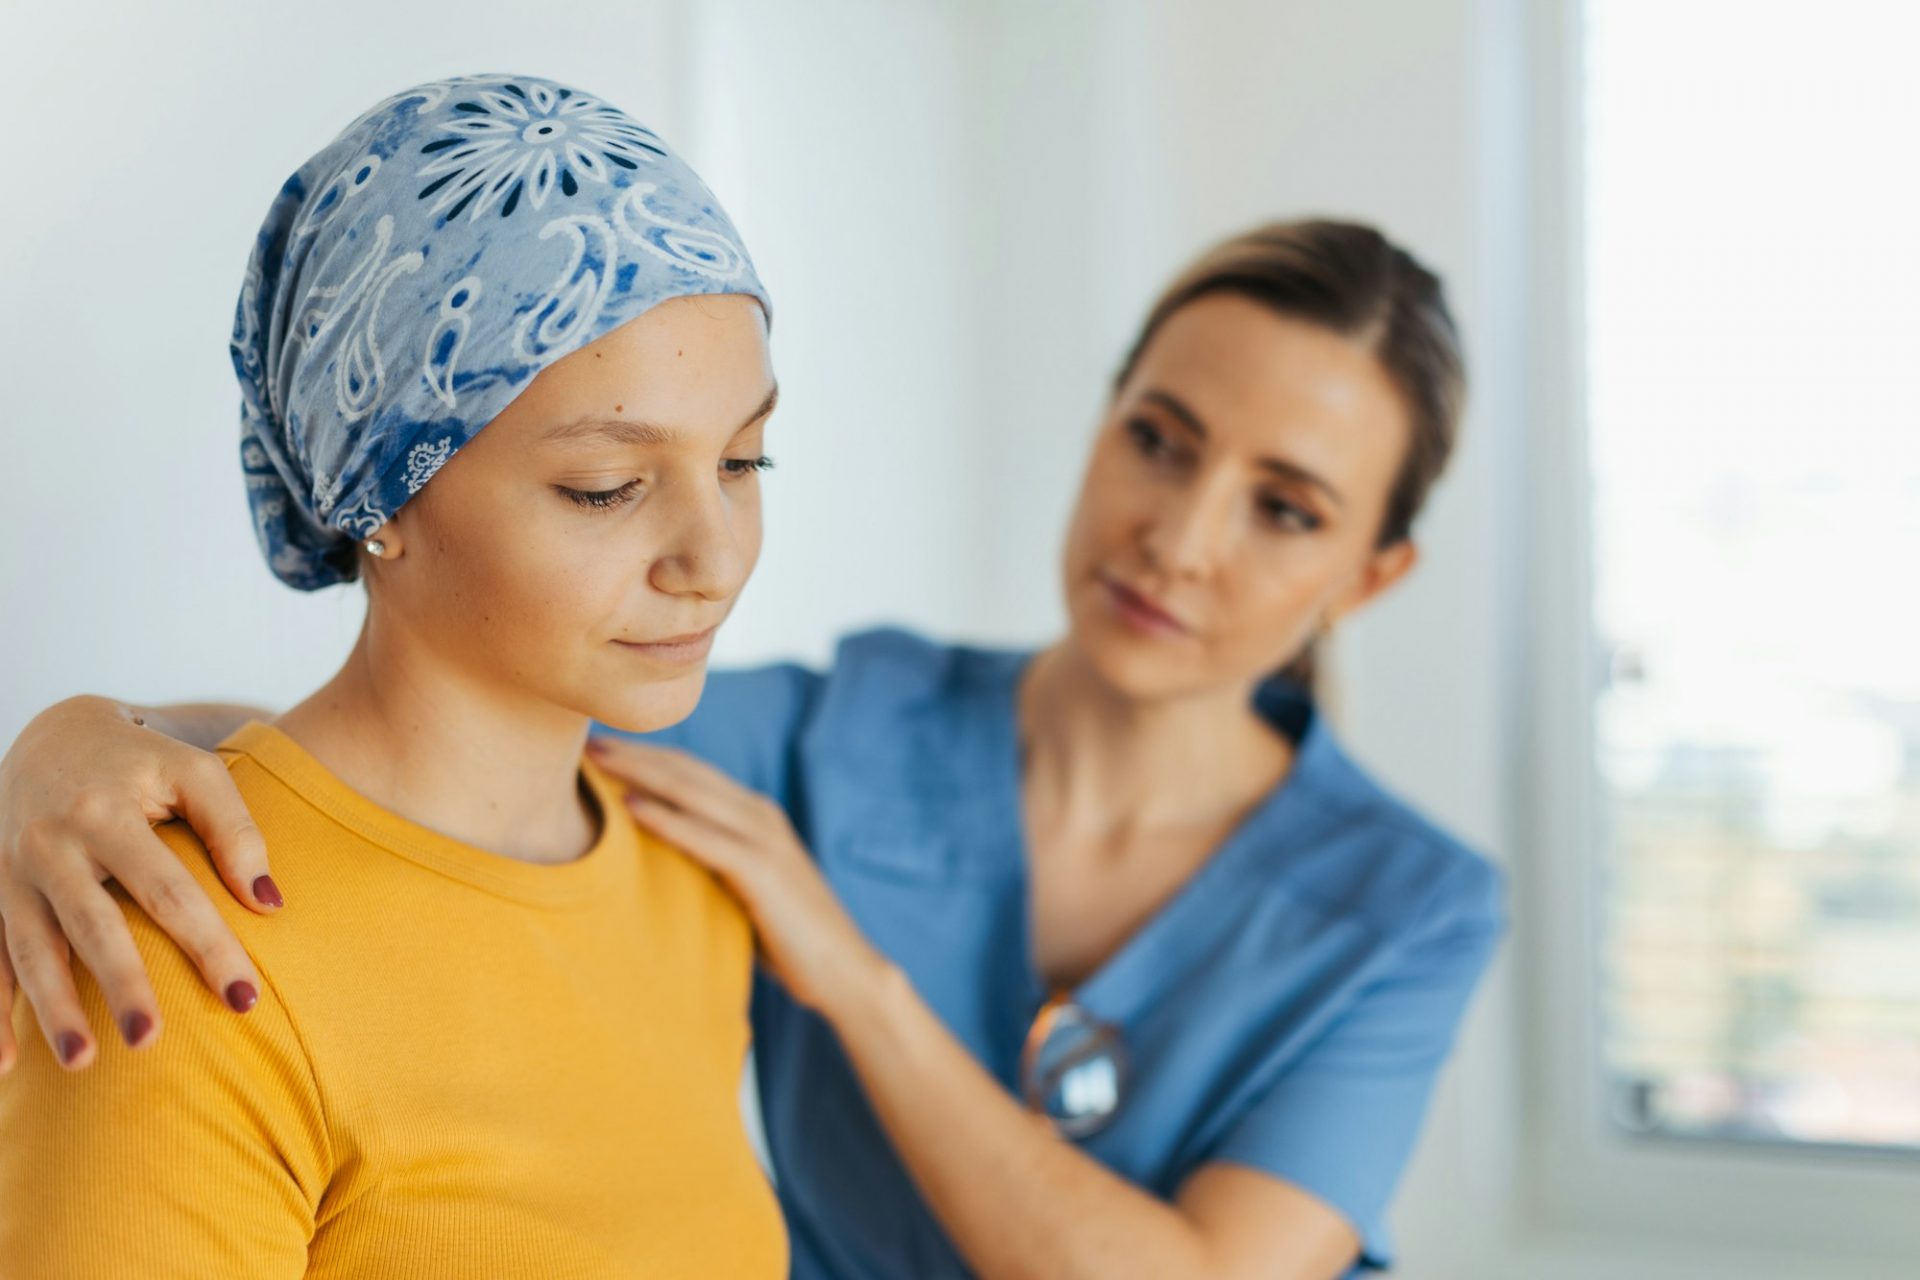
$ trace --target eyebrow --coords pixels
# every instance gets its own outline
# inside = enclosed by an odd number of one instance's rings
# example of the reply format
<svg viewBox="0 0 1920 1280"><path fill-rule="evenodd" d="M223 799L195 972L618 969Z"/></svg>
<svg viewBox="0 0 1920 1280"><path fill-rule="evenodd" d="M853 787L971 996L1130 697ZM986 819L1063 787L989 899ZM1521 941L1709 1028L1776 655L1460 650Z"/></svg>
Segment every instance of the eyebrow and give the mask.
<svg viewBox="0 0 1920 1280"><path fill-rule="evenodd" d="M1257 460L1257 465L1284 478L1306 483L1322 491L1337 504L1344 507L1344 500L1340 493L1321 477L1296 463L1278 457L1265 457ZM1142 399L1157 405L1203 442L1208 438L1208 431L1197 414L1181 400L1166 391L1152 389L1144 393Z"/></svg>
<svg viewBox="0 0 1920 1280"><path fill-rule="evenodd" d="M673 428L650 422L602 416L589 415L552 428L542 439L542 443L570 443L586 441L599 441L632 445L672 445L683 439L682 433ZM773 412L779 396L778 384L770 388L762 402L740 425L733 434L737 435Z"/></svg>

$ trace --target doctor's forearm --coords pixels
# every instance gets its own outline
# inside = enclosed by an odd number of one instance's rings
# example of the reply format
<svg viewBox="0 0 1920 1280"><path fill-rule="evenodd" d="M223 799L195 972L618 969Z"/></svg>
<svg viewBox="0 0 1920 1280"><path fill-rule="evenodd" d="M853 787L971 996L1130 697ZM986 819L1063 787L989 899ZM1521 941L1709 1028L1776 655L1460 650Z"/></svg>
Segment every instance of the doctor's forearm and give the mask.
<svg viewBox="0 0 1920 1280"><path fill-rule="evenodd" d="M129 714L141 718L148 727L175 739L204 750L211 750L249 720L272 718L272 712L242 704L212 703L186 703L147 707L127 704Z"/></svg>
<svg viewBox="0 0 1920 1280"><path fill-rule="evenodd" d="M918 996L905 976L891 966L857 996L827 1011L879 1117L921 1192L971 1266L986 1280L1155 1277L1216 1276L1204 1235L1181 1211L1120 1177L1055 1135L1045 1121L1020 1106L988 1075Z"/></svg>

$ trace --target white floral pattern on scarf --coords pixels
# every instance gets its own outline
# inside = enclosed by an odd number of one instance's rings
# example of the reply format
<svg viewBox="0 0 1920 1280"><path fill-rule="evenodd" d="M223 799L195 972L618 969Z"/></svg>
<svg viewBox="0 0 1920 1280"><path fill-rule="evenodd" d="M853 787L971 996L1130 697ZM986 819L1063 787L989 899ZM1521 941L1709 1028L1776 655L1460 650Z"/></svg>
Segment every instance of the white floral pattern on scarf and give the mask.
<svg viewBox="0 0 1920 1280"><path fill-rule="evenodd" d="M616 167L634 171L666 154L658 137L597 98L568 89L531 81L474 91L453 104L442 127L448 135L423 144L419 152L433 157L416 175L429 180L418 193L420 198L436 197L429 211L451 220L463 213L476 220L498 204L500 217L512 216L523 197L534 210L541 210L556 189L568 198L578 193L581 180L609 185Z"/></svg>

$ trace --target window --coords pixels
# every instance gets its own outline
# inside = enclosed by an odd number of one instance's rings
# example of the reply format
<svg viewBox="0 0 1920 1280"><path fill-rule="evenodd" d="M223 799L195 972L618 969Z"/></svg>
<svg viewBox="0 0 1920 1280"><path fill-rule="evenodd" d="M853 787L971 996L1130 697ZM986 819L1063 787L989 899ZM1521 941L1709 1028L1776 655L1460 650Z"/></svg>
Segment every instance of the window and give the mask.
<svg viewBox="0 0 1920 1280"><path fill-rule="evenodd" d="M1611 1121L1632 1131L1755 1142L1920 1148L1920 181L1915 180L1920 100L1909 57L1920 44L1920 7L1891 0L1833 0L1814 6L1712 0L1592 0L1586 11L1585 352L1594 626L1605 676L1592 711L1602 837L1600 1052Z"/></svg>

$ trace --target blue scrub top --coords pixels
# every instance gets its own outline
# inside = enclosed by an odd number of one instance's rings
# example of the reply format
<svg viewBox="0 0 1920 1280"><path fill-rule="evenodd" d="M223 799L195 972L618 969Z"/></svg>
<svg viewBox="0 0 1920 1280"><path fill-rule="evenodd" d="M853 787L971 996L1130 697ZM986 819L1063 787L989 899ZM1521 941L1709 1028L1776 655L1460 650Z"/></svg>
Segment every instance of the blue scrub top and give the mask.
<svg viewBox="0 0 1920 1280"><path fill-rule="evenodd" d="M1503 877L1496 867L1383 790L1349 759L1299 686L1275 679L1256 692L1261 715L1297 745L1292 770L1177 894L1073 994L1089 1011L1121 1027L1133 1067L1120 1109L1106 1129L1078 1143L1088 1155L1163 1198L1209 1161L1244 1164L1300 1186L1339 1210L1363 1238L1361 1267L1386 1267L1393 1252L1384 1215L1466 1004L1504 931ZM1032 652L949 646L889 628L846 638L826 673L791 664L713 674L692 717L645 740L685 748L783 803L847 909L986 1068L1017 1096L1021 1045L1047 992L1030 953L1016 691ZM759 1093L798 1280L937 1280L970 1274L891 1148L831 1028L762 974L753 1009Z"/></svg>

